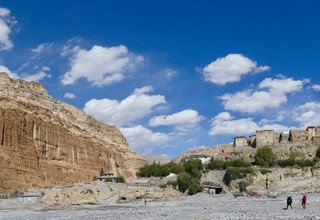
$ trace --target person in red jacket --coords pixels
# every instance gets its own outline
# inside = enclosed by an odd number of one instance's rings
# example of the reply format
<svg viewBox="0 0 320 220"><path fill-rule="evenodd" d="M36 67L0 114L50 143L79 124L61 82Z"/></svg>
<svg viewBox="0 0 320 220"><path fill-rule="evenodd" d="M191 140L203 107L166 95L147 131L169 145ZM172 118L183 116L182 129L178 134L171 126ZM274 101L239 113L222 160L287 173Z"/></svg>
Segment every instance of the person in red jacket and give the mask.
<svg viewBox="0 0 320 220"><path fill-rule="evenodd" d="M302 200L302 206L304 210L306 208L307 196L308 195L304 194Z"/></svg>

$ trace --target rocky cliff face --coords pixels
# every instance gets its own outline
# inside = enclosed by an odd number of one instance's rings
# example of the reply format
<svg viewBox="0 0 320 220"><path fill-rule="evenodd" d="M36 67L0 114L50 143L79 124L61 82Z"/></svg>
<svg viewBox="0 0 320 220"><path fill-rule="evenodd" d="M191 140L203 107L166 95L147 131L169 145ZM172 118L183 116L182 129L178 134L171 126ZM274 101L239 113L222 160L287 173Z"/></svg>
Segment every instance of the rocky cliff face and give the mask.
<svg viewBox="0 0 320 220"><path fill-rule="evenodd" d="M145 164L145 160L133 151L128 145L126 140L117 128L99 122L82 111L68 104L55 100L49 96L41 84L9 78L7 74L0 73L0 190L0 194L12 191L35 187L42 187L92 181L93 177L99 175L101 169L129 178L133 178L138 168Z"/></svg>

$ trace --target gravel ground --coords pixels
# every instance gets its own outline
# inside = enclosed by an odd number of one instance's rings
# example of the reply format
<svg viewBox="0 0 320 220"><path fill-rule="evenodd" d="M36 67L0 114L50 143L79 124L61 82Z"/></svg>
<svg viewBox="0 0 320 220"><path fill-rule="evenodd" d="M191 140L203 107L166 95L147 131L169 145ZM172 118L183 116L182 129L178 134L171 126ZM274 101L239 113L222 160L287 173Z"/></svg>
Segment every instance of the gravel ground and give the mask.
<svg viewBox="0 0 320 220"><path fill-rule="evenodd" d="M118 220L127 219L217 219L252 219L256 220L265 219L320 219L320 195L314 194L308 196L307 209L302 209L300 205L301 194L293 195L293 209L283 210L286 205L286 194L276 198L267 198L263 197L257 198L242 197L234 198L229 195L210 195L201 193L196 195L169 201L158 201L148 202L146 206L143 201L127 204L101 205L97 205L75 206L67 208L53 209L44 207L38 203L30 204L27 206L0 201L0 219L19 219L75 219L114 219Z"/></svg>

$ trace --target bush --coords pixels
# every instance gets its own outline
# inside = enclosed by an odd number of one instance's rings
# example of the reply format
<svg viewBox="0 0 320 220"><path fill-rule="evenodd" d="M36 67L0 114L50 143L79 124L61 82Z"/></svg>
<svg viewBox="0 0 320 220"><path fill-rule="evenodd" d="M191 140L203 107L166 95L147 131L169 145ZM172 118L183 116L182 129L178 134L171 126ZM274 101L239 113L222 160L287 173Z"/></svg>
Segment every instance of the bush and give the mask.
<svg viewBox="0 0 320 220"><path fill-rule="evenodd" d="M291 158L283 160L278 160L277 163L280 167L294 166L295 164L295 160Z"/></svg>
<svg viewBox="0 0 320 220"><path fill-rule="evenodd" d="M320 158L316 157L314 157L313 160L314 163L318 163L320 160Z"/></svg>
<svg viewBox="0 0 320 220"><path fill-rule="evenodd" d="M271 170L262 168L263 169L257 170L263 175L264 175L268 173L269 173L273 172Z"/></svg>
<svg viewBox="0 0 320 220"><path fill-rule="evenodd" d="M245 178L248 175L254 175L255 173L254 169L251 167L228 167L224 176L223 180L225 184L229 186L232 180L241 179Z"/></svg>
<svg viewBox="0 0 320 220"><path fill-rule="evenodd" d="M199 192L202 192L203 190L203 189L198 182L194 181L195 182L191 182L189 185L188 189L188 193L189 195L193 195Z"/></svg>
<svg viewBox="0 0 320 220"><path fill-rule="evenodd" d="M251 166L251 164L250 162L243 159L237 159L226 161L219 159L217 159L211 158L210 162L207 166L208 169L213 170L219 170L226 169L228 167L247 167Z"/></svg>
<svg viewBox="0 0 320 220"><path fill-rule="evenodd" d="M118 183L125 183L126 182L124 177L123 176L119 176L115 178L115 182Z"/></svg>
<svg viewBox="0 0 320 220"><path fill-rule="evenodd" d="M184 169L185 171L190 173L191 170L195 169L201 171L203 170L203 165L201 161L202 160L196 159L190 159L183 163Z"/></svg>
<svg viewBox="0 0 320 220"><path fill-rule="evenodd" d="M188 173L193 177L199 179L201 178L201 172L203 169L203 165L201 161L202 160L196 159L190 159L183 164L184 168L184 170Z"/></svg>
<svg viewBox="0 0 320 220"><path fill-rule="evenodd" d="M277 162L280 167L297 166L301 167L314 166L316 162L312 161L314 160L301 159L297 160L290 158L288 159L282 160L278 160L278 162Z"/></svg>
<svg viewBox="0 0 320 220"><path fill-rule="evenodd" d="M316 157L319 158L320 158L320 148L319 146L316 152Z"/></svg>
<svg viewBox="0 0 320 220"><path fill-rule="evenodd" d="M164 177L170 174L170 173L174 173L177 174L183 171L183 169L184 169L182 165L173 163L174 162L171 162L163 165L157 164L159 163L154 163L150 165L145 165L144 167L140 168L137 174L137 176L142 177L152 177L150 176L159 177Z"/></svg>
<svg viewBox="0 0 320 220"><path fill-rule="evenodd" d="M272 149L269 147L264 146L264 147L258 149L254 157L255 161L257 165L270 167L276 165L277 161L277 157L275 153L273 153Z"/></svg>
<svg viewBox="0 0 320 220"><path fill-rule="evenodd" d="M214 159L213 156L210 160L209 164L207 166L208 169L211 170L221 170L225 169L225 161L220 159Z"/></svg>
<svg viewBox="0 0 320 220"><path fill-rule="evenodd" d="M108 177L103 180L106 182L113 182L113 179L109 177Z"/></svg>
<svg viewBox="0 0 320 220"><path fill-rule="evenodd" d="M299 151L291 151L290 154L289 158L296 159L305 159L305 154L303 152Z"/></svg>
<svg viewBox="0 0 320 220"><path fill-rule="evenodd" d="M245 160L241 158L242 159L236 159L228 161L227 160L225 166L226 168L229 167L247 167L251 166L251 163L250 162Z"/></svg>
<svg viewBox="0 0 320 220"><path fill-rule="evenodd" d="M187 190L188 190L188 194L191 195L196 193L202 191L202 189L199 183L199 180L193 177L188 173L187 172L184 172L180 173L177 179L177 183L179 191L184 192Z"/></svg>

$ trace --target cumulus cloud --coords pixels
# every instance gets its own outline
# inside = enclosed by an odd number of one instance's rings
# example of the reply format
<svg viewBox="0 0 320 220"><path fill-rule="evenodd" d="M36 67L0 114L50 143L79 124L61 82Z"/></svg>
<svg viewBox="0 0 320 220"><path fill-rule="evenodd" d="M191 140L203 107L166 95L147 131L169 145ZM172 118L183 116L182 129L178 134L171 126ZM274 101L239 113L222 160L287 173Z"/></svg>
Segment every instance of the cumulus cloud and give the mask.
<svg viewBox="0 0 320 220"><path fill-rule="evenodd" d="M76 95L72 93L65 93L64 96L64 98L68 99L72 99L76 98Z"/></svg>
<svg viewBox="0 0 320 220"><path fill-rule="evenodd" d="M316 85L311 86L312 89L316 91L320 91L320 85L318 84L314 84Z"/></svg>
<svg viewBox="0 0 320 220"><path fill-rule="evenodd" d="M197 111L191 109L187 109L173 114L171 115L162 115L154 117L149 121L149 126L175 126L176 130L183 131L187 131L195 127L203 118L203 117L199 115Z"/></svg>
<svg viewBox="0 0 320 220"><path fill-rule="evenodd" d="M13 25L16 24L16 21L14 17L10 16L10 10L6 8L2 8L1 6L0 11L0 51L3 50L9 50L13 48L13 44L9 37L10 34L12 30L11 30Z"/></svg>
<svg viewBox="0 0 320 220"><path fill-rule="evenodd" d="M258 66L256 62L246 57L241 54L230 54L224 57L219 58L209 64L201 70L205 81L208 81L215 84L224 85L227 83L238 82L242 76L251 73L255 73L264 72L270 70L270 66Z"/></svg>
<svg viewBox="0 0 320 220"><path fill-rule="evenodd" d="M159 146L163 144L167 141L169 140L169 138L167 134L163 133L155 133L149 129L146 128L140 125L136 125L138 126L120 128L120 130L124 135L128 141L130 146L138 150L142 150L146 149L147 151L151 151L153 146Z"/></svg>
<svg viewBox="0 0 320 220"><path fill-rule="evenodd" d="M120 101L116 100L106 99L94 99L90 100L85 104L84 111L89 114L106 123L119 126L123 126L130 125L134 121L138 119L142 118L147 115L158 105L166 103L165 97L161 95L151 95L147 94L154 89L150 86L146 86L141 88L135 89L133 93L128 97Z"/></svg>
<svg viewBox="0 0 320 220"><path fill-rule="evenodd" d="M67 85L74 84L79 78L84 78L94 86L109 85L123 80L127 76L125 75L135 69L138 64L142 62L144 58L141 56L136 55L128 51L127 47L123 46L123 45L111 47L104 47L96 45L89 50L84 49L77 47L73 51L70 61L70 70L64 74L61 81L63 85ZM63 52L66 54L66 51Z"/></svg>
<svg viewBox="0 0 320 220"><path fill-rule="evenodd" d="M282 104L287 102L287 94L290 93L300 91L303 89L304 84L308 82L308 80L295 80L291 78L275 79L267 78L259 84L260 90L256 91L252 90L247 90L238 92L234 94L225 94L220 97L226 110L230 110L251 113L262 111L266 108L278 107ZM261 89L267 89L265 91Z"/></svg>
<svg viewBox="0 0 320 220"><path fill-rule="evenodd" d="M209 134L213 136L218 135L246 135L250 134L255 133L256 130L267 130L271 129L276 131L279 132L283 132L287 133L290 129L293 129L297 127L287 127L287 126L275 123L270 123L270 121L265 119L262 122L260 126L255 122L254 122L252 118L247 118L235 119L235 118L231 116L229 112L221 112L211 120L211 129Z"/></svg>
<svg viewBox="0 0 320 220"><path fill-rule="evenodd" d="M300 123L300 127L306 127L312 125L320 125L320 103L318 102L308 102L306 103L298 106L292 110L291 115L292 119Z"/></svg>
<svg viewBox="0 0 320 220"><path fill-rule="evenodd" d="M211 120L211 125L212 127L209 134L213 136L216 135L228 134L237 135L243 135L253 133L257 130L259 129L259 127L251 118L233 119L233 117L227 112L224 112L220 113L215 117Z"/></svg>

